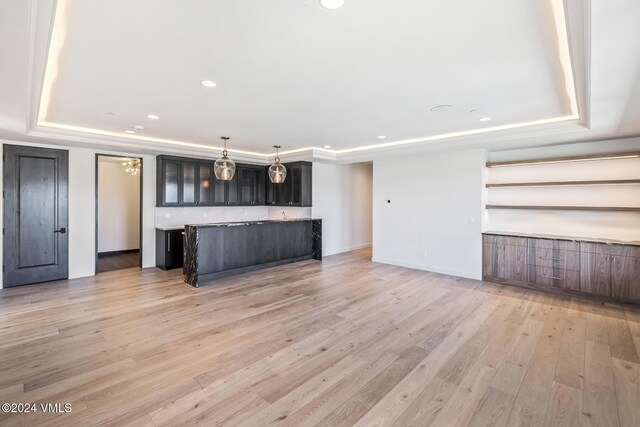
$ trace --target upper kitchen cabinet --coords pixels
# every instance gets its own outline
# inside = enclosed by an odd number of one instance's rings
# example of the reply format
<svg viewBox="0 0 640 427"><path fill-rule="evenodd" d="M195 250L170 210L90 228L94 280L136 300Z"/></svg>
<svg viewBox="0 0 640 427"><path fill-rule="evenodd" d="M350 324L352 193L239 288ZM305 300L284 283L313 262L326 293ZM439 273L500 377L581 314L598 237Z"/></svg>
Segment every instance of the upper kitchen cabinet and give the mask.
<svg viewBox="0 0 640 427"><path fill-rule="evenodd" d="M236 170L238 191L238 204L243 205L265 205L265 192L266 170L264 166L244 165L239 165Z"/></svg>
<svg viewBox="0 0 640 427"><path fill-rule="evenodd" d="M157 166L156 205L160 207L183 206L209 206L214 203L215 195L213 168L213 163L201 160L166 156L157 156Z"/></svg>
<svg viewBox="0 0 640 427"><path fill-rule="evenodd" d="M161 155L157 157L157 165L156 206L161 207L168 207L177 206L181 207L194 206L238 205L238 172L231 181L221 181L216 179L213 170L214 162L204 160Z"/></svg>
<svg viewBox="0 0 640 427"><path fill-rule="evenodd" d="M312 205L312 162L295 162L285 164L287 171L287 176L283 184L274 184L269 181L267 183L266 205L307 207Z"/></svg>

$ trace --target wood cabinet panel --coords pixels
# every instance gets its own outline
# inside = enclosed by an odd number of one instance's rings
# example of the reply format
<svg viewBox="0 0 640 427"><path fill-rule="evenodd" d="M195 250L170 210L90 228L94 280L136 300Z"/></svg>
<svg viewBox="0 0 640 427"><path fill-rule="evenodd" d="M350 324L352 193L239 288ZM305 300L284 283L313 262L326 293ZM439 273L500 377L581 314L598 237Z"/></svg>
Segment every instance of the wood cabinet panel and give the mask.
<svg viewBox="0 0 640 427"><path fill-rule="evenodd" d="M581 264L580 287L581 292L604 296L611 296L611 269L610 256L607 252L607 245L586 242L581 244Z"/></svg>
<svg viewBox="0 0 640 427"><path fill-rule="evenodd" d="M483 279L543 289L555 289L559 292L566 291L621 301L640 303L640 250L640 246L550 239L486 234L483 238Z"/></svg>
<svg viewBox="0 0 640 427"><path fill-rule="evenodd" d="M523 283L527 281L527 250L526 239L501 236L501 239L487 239L491 243L485 242L483 245L483 253L484 275L499 280L505 280Z"/></svg>
<svg viewBox="0 0 640 427"><path fill-rule="evenodd" d="M640 301L640 257L618 256L612 256L611 263L611 293L613 297L627 300Z"/></svg>
<svg viewBox="0 0 640 427"><path fill-rule="evenodd" d="M514 245L509 244L505 244L505 262L505 277L507 281L522 282L527 282L528 277L527 264L527 255L528 251L527 246L518 244Z"/></svg>

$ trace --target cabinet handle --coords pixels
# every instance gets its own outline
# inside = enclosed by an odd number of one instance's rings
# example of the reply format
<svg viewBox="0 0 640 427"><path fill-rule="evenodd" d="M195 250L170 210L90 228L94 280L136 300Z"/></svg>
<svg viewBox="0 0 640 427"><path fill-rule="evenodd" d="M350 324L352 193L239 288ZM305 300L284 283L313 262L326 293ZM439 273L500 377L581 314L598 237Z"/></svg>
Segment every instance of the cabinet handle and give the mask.
<svg viewBox="0 0 640 427"><path fill-rule="evenodd" d="M169 235L167 235L167 252L170 252L171 250L171 246L170 244L171 240L171 236Z"/></svg>
<svg viewBox="0 0 640 427"><path fill-rule="evenodd" d="M547 260L558 261L562 261L564 260L559 258L555 258L545 257L539 256L538 258L542 260Z"/></svg>
<svg viewBox="0 0 640 427"><path fill-rule="evenodd" d="M541 275L541 277L547 278L560 280L564 280L564 278L563 277L551 276L545 275Z"/></svg>

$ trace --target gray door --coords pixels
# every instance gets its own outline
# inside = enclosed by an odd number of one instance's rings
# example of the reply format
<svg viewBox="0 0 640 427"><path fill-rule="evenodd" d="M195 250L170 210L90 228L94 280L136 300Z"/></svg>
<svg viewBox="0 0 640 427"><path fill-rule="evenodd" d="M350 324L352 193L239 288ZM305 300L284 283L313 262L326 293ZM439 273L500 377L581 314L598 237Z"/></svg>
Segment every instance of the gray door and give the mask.
<svg viewBox="0 0 640 427"><path fill-rule="evenodd" d="M3 280L6 287L63 279L68 277L68 151L19 146L4 145L3 204L4 208L3 231Z"/></svg>

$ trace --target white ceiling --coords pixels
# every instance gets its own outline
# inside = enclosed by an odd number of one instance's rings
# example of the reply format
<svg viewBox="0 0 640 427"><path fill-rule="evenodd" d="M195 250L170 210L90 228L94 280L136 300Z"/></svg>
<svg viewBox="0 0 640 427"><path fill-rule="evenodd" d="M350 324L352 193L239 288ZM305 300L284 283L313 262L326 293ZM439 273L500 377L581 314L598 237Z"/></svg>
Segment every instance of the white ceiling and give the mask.
<svg viewBox="0 0 640 427"><path fill-rule="evenodd" d="M219 146L219 135L231 136L231 148L258 154L272 154L271 145L280 144L292 150L331 145L331 151L320 154L339 160L374 158L376 152L389 151L388 146L353 152L371 144L415 141L393 148L397 151L431 147L535 145L640 134L640 25L640 2L633 0L566 0L573 65L567 80L561 61L566 44L555 27L553 5L559 0L424 1L346 0L343 8L331 11L321 7L316 0L242 0L234 1L190 0L85 1L59 0L51 52L47 55L53 0L3 0L0 4L0 138L115 144L130 151L202 150L203 146ZM529 122L550 121L572 115L573 81L581 104L581 120L518 127ZM39 125L33 118L37 109L45 60L51 95L45 94ZM146 128L133 137L122 132L136 124ZM442 104L454 105L447 112L430 112L431 107ZM213 79L218 86L208 89L199 85L202 79ZM160 121L148 120L148 113L160 115ZM494 118L489 122L478 121L484 115ZM475 134L486 127L497 131Z"/></svg>

